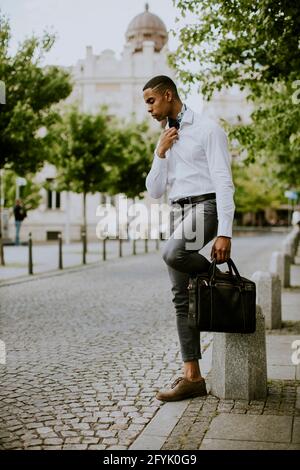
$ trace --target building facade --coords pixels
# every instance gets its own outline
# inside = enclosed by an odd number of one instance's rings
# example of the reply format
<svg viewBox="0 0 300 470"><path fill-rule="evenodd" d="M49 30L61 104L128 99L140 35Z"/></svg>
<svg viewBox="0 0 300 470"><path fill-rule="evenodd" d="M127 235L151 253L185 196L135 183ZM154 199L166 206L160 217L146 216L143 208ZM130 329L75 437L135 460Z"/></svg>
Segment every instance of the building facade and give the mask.
<svg viewBox="0 0 300 470"><path fill-rule="evenodd" d="M66 68L70 73L73 83L73 89L70 95L65 101L64 106L76 104L82 112L97 113L103 105L107 106L109 113L123 120L135 120L139 122L146 118L154 129L159 129L159 124L148 116L142 93L143 85L153 76L163 74L174 78L174 71L167 65L168 47L168 32L162 20L150 10L147 3L143 12L134 17L129 24L125 33L125 42L121 56L117 57L113 50L107 49L98 54L94 53L91 46L86 46L86 55L73 66ZM27 219L23 222L21 236L26 240L30 231L34 240L41 242L57 238L58 233L62 233L65 242L80 240L83 222L83 195L70 192L57 193L49 189L41 189L42 202L36 210L29 211ZM245 92L241 92L236 86L214 93L211 101L203 103L202 110L215 120L224 119L232 124L248 123L253 107L247 102ZM96 228L99 222L96 214L99 204L110 203L117 209L124 200L123 195L111 197L101 193L89 194L86 201L88 240L97 240ZM55 167L47 164L36 178L38 183L55 182L56 172ZM10 239L14 239L14 220L6 215L4 223L6 234ZM145 191L144 202L148 208L153 201ZM160 201L167 203L167 194Z"/></svg>
<svg viewBox="0 0 300 470"><path fill-rule="evenodd" d="M94 54L91 46L87 46L85 58L78 61L76 66L69 68L74 81L73 91L66 101L68 104L77 102L82 112L97 112L101 106L106 105L112 114L124 119L132 119L143 120L147 115L142 95L142 89L147 80L154 75L164 74L173 76L174 72L167 66L168 42L168 35L166 27L158 16L149 11L148 3L146 4L145 11L135 17L128 26L125 36L126 41L120 58L117 58L115 52L109 49L102 51L99 55Z"/></svg>
<svg viewBox="0 0 300 470"><path fill-rule="evenodd" d="M133 18L126 30L124 49L119 59L113 50L105 50L98 54L94 53L91 46L86 47L86 56L78 61L74 66L67 68L71 75L73 82L73 91L65 102L65 106L76 104L82 112L95 113L104 105L108 107L109 113L125 120L135 120L139 121L148 118L153 128L159 129L159 125L147 116L147 110L143 100L142 90L144 85L152 76L162 74L173 77L174 73L167 65L168 43L168 33L166 27L160 18L149 10L147 3L144 11ZM48 189L42 189L42 202L38 208L29 212L27 219L23 222L21 236L26 239L30 231L35 241L44 241L57 238L57 233L61 232L65 241L80 240L83 217L83 200L82 195L69 192L57 193ZM88 236L89 240L97 240L96 229L98 221L96 214L98 205L102 203L111 203L118 207L119 201L122 195L111 197L99 193L87 196L87 214ZM47 164L37 176L37 182L54 181L56 174L55 167ZM9 238L14 239L14 222L11 216L8 226ZM145 194L147 205L149 200Z"/></svg>

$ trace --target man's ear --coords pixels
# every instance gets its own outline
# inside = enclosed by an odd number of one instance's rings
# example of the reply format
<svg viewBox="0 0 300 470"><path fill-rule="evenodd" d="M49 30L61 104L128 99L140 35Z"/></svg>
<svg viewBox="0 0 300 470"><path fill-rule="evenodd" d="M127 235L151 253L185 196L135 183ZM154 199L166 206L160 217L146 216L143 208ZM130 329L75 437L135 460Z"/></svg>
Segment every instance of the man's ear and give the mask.
<svg viewBox="0 0 300 470"><path fill-rule="evenodd" d="M168 102L171 102L173 97L171 90L166 90L165 95Z"/></svg>

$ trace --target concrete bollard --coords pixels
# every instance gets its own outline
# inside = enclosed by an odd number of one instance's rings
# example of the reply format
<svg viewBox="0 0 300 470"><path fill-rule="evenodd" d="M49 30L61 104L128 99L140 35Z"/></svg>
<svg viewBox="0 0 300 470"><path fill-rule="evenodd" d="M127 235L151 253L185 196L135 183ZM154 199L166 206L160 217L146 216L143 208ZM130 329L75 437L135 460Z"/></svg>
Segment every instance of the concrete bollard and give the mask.
<svg viewBox="0 0 300 470"><path fill-rule="evenodd" d="M291 241L293 245L293 251L294 249L293 255L295 256L297 253L298 249L300 232L299 233L299 228L298 226L294 226L292 230L289 234L288 237Z"/></svg>
<svg viewBox="0 0 300 470"><path fill-rule="evenodd" d="M267 394L267 372L266 355L265 322L260 308L257 304L256 309L256 320L257 324L255 333L251 334L214 333L212 357L212 370L208 380L211 384L211 393L216 396L222 399L234 399L253 400L265 398Z"/></svg>
<svg viewBox="0 0 300 470"><path fill-rule="evenodd" d="M257 304L261 307L263 316L265 317L265 325L266 329L274 329L281 328L281 282L278 275L273 273L267 272L258 271L253 274L251 279L255 282L256 286L256 300Z"/></svg>
<svg viewBox="0 0 300 470"><path fill-rule="evenodd" d="M299 242L298 244L298 242L296 238L294 240L294 257L298 256L297 255Z"/></svg>
<svg viewBox="0 0 300 470"><path fill-rule="evenodd" d="M294 237L293 233L290 233L288 237L288 239L292 246L292 255L295 256L296 252L296 244L297 246L295 235Z"/></svg>
<svg viewBox="0 0 300 470"><path fill-rule="evenodd" d="M296 240L291 233L285 239L282 244L282 252L290 256L291 262L293 265L294 263L294 258L296 254L297 250L297 247Z"/></svg>
<svg viewBox="0 0 300 470"><path fill-rule="evenodd" d="M294 239L296 248L296 253L297 251L298 246L300 239L300 228L297 224L296 226L294 226L291 232L291 237Z"/></svg>
<svg viewBox="0 0 300 470"><path fill-rule="evenodd" d="M294 260L295 248L293 240L292 241L291 237L286 237L282 244L282 252L290 257L290 260L291 264L294 264Z"/></svg>
<svg viewBox="0 0 300 470"><path fill-rule="evenodd" d="M297 223L296 225L294 225L290 233L291 234L296 237L299 238L300 234L300 227Z"/></svg>
<svg viewBox="0 0 300 470"><path fill-rule="evenodd" d="M270 272L278 275L281 282L282 287L289 287L290 285L290 271L291 261L290 256L284 253L278 252L273 252L271 256L270 265L269 270Z"/></svg>

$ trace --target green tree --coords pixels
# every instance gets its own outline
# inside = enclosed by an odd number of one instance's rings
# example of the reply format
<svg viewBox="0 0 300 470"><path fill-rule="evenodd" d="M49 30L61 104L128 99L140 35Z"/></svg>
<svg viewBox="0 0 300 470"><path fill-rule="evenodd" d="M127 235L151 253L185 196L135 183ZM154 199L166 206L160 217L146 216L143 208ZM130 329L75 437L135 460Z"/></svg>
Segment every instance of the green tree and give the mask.
<svg viewBox="0 0 300 470"><path fill-rule="evenodd" d="M138 123L133 122L116 129L115 138L118 143L119 151L122 157L115 179L110 184L109 192L112 194L124 193L129 198L141 197L145 191L145 180L151 166L155 146L157 139L157 135L149 130L149 126L147 122Z"/></svg>
<svg viewBox="0 0 300 470"><path fill-rule="evenodd" d="M29 172L35 172L41 168L48 155L48 137L47 133L42 134L38 131L43 128L47 129L58 117L57 107L53 106L69 95L72 90L69 75L59 67L52 66L42 67L42 62L45 55L53 46L55 37L46 33L42 38L32 37L24 41L19 47L15 55L11 57L9 50L11 36L9 23L0 11L0 78L5 83L6 95L6 104L1 107L0 123L1 168L5 166L22 176Z"/></svg>
<svg viewBox="0 0 300 470"><path fill-rule="evenodd" d="M147 122L124 124L108 115L105 107L96 115L82 113L74 107L63 116L60 123L53 127L51 139L53 143L52 157L50 161L57 167L56 188L61 191L65 190L83 194L83 225L86 232L86 197L88 193L104 192L112 195L123 193L131 198L140 197L145 191L145 178L150 168L157 135L150 132Z"/></svg>
<svg viewBox="0 0 300 470"><path fill-rule="evenodd" d="M43 67L42 62L44 57L54 44L55 37L46 33L40 38L33 36L23 41L19 46L15 55L10 55L10 48L11 34L9 22L0 10L0 80L5 83L6 97L6 104L0 105L0 146L1 150L0 169L4 168L9 169L21 176L38 171L48 157L49 139L47 132L43 134L39 131L44 128L45 130L57 120L58 114L55 105L70 94L72 88L68 74L60 68L55 66ZM2 232L0 224L0 243L1 263L4 264L2 244Z"/></svg>
<svg viewBox="0 0 300 470"><path fill-rule="evenodd" d="M275 180L271 170L268 166L262 166L261 164L253 163L249 165L246 165L242 162L235 162L232 167L235 186L235 199L236 211L241 213L262 211L266 208L270 208L277 209L284 200L283 195L283 187L281 183Z"/></svg>
<svg viewBox="0 0 300 470"><path fill-rule="evenodd" d="M82 194L83 200L83 225L86 232L86 197L88 193L104 192L108 192L112 184L118 176L118 169L122 161L122 154L119 139L115 134L115 122L107 113L104 109L96 115L82 113L74 107L67 113L63 117L60 123L52 127L52 134L51 138L54 143L53 154L50 160L57 168L57 176L56 181L57 189L61 191L66 190Z"/></svg>
<svg viewBox="0 0 300 470"><path fill-rule="evenodd" d="M41 185L34 182L34 174L27 174L25 180L26 178L26 185L20 187L20 197L22 200L27 212L36 209L39 205L41 201L42 197L40 193ZM15 203L16 197L16 181L17 175L11 170L6 170L2 179L4 199L4 207L10 209L11 211Z"/></svg>
<svg viewBox="0 0 300 470"><path fill-rule="evenodd" d="M257 161L262 165L266 165L273 169L273 179L282 181L284 189L293 188L295 189L300 187L300 111L300 106L297 102L297 92L291 82L274 82L273 84L267 85L268 84L260 85L261 95L254 99L255 109L252 115L252 122L246 126L238 126L231 129L230 134L232 138L236 138L239 142L241 151L246 148L249 162Z"/></svg>
<svg viewBox="0 0 300 470"><path fill-rule="evenodd" d="M187 88L193 83L198 83L205 97L209 99L214 91L235 85L248 91L248 98L254 102L254 111L251 124L238 126L229 130L230 137L238 139L241 151L248 151L248 163L256 161L263 165L268 165L274 169L273 176L280 179L288 187L299 187L300 183L299 165L300 161L300 132L299 125L300 119L299 94L300 84L298 80L300 72L299 38L300 26L300 4L291 0L283 1L259 0L173 0L183 17L189 12L197 17L196 23L187 25L180 30L179 37L180 43L176 51L170 57L170 62L176 69L180 78ZM198 66L193 72L187 64L191 62Z"/></svg>
<svg viewBox="0 0 300 470"><path fill-rule="evenodd" d="M184 83L200 83L205 96L209 97L214 90L220 89L225 85L230 86L237 83L242 89L246 87L259 94L258 84L298 78L300 69L299 41L300 21L300 4L292 0L174 0L174 4L178 9L181 16L185 16L188 12L193 13L197 21L182 28L179 34L180 43L177 49L170 57L171 63L178 71ZM197 70L191 72L186 65L190 62L194 62L199 65Z"/></svg>

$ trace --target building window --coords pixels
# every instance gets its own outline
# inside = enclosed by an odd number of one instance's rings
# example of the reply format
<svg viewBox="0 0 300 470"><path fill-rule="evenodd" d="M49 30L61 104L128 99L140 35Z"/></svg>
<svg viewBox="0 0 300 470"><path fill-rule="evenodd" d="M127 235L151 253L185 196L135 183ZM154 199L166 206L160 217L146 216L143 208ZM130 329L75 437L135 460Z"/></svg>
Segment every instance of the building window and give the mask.
<svg viewBox="0 0 300 470"><path fill-rule="evenodd" d="M48 189L47 192L47 207L48 209L52 208L52 191Z"/></svg>
<svg viewBox="0 0 300 470"><path fill-rule="evenodd" d="M60 192L56 192L55 195L56 193L56 200L55 205L56 209L60 209L61 205L61 203Z"/></svg>
<svg viewBox="0 0 300 470"><path fill-rule="evenodd" d="M116 196L114 195L109 195L105 193L100 193L100 204L106 205L104 204L110 204L114 206L116 205Z"/></svg>
<svg viewBox="0 0 300 470"><path fill-rule="evenodd" d="M58 240L58 237L60 233L61 235L61 231L47 231L46 234L46 239L47 241L52 240Z"/></svg>
<svg viewBox="0 0 300 470"><path fill-rule="evenodd" d="M52 178L47 178L47 209L53 210L62 208L61 207L61 201L60 192L56 191L52 189L54 179Z"/></svg>

